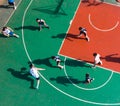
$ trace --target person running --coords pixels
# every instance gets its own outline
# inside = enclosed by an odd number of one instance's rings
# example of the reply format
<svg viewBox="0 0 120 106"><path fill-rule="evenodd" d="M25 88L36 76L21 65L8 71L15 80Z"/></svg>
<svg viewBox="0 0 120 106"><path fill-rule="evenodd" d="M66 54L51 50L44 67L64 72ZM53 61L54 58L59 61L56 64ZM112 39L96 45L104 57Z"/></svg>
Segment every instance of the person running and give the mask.
<svg viewBox="0 0 120 106"><path fill-rule="evenodd" d="M95 78L91 78L89 74L90 73L86 73L85 78L85 83L91 83L94 79Z"/></svg>
<svg viewBox="0 0 120 106"><path fill-rule="evenodd" d="M8 4L11 6L13 6L13 9L16 9L15 2L14 0L8 0Z"/></svg>
<svg viewBox="0 0 120 106"><path fill-rule="evenodd" d="M97 64L102 65L102 62L100 58L101 57L100 54L96 53L93 53L94 59L94 64L93 66L94 68Z"/></svg>
<svg viewBox="0 0 120 106"><path fill-rule="evenodd" d="M57 65L60 69L63 69L63 66L59 63L61 63L61 60L59 56L52 56L51 58L56 61Z"/></svg>
<svg viewBox="0 0 120 106"><path fill-rule="evenodd" d="M77 36L80 37L83 35L84 35L86 40L89 41L90 41L90 40L87 34L87 30L85 28L81 27L79 27L80 34Z"/></svg>
<svg viewBox="0 0 120 106"><path fill-rule="evenodd" d="M50 29L48 28L50 27L46 24L45 20L37 18L36 21L37 22L39 26L39 28L40 32L43 27Z"/></svg>
<svg viewBox="0 0 120 106"><path fill-rule="evenodd" d="M30 73L35 79L36 77L37 82L36 89L40 88L39 87L40 81L40 77L38 71L41 70L46 70L42 68L38 68L33 65L35 64L30 64L29 68L30 66Z"/></svg>
<svg viewBox="0 0 120 106"><path fill-rule="evenodd" d="M17 38L19 38L19 35L15 34L13 30L9 27L4 27L3 26L2 31L1 33L5 36L8 37L12 37L13 36Z"/></svg>

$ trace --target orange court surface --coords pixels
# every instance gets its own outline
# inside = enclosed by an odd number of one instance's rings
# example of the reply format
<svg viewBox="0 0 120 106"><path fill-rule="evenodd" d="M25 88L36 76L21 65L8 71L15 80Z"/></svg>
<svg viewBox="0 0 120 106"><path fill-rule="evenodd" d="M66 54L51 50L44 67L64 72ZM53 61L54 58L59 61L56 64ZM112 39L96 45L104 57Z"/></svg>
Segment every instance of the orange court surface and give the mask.
<svg viewBox="0 0 120 106"><path fill-rule="evenodd" d="M120 106L120 88L119 84L120 78L120 51L119 47L120 43L119 38L120 40L120 4L114 0L104 0L104 2L94 2L94 0L79 0L15 0L17 9L15 11L12 7L8 8L6 3L2 5L0 12L2 19L0 22L1 28L7 26L13 29L15 33L19 35L19 38L11 37L5 37L1 32L0 35L1 46L0 49L1 66L0 83L1 84L0 91L0 106L67 106ZM103 62L103 65L97 65L96 68L92 68L94 60L93 54L94 52L99 53ZM79 31L79 27L83 27L87 29L88 37L89 35L90 41L89 42L82 36L78 39ZM46 24L50 26L50 29L44 28L40 31L39 29L39 25L36 21L36 18L45 20ZM35 69L35 75L30 74L31 69L30 66L31 62L36 67L45 69L38 72ZM56 63L56 61L51 58L53 56L59 56L61 61L60 65L62 65L64 69L60 69ZM40 77L40 82L39 89L36 89L37 85L37 82ZM89 78L86 77L86 73L90 75ZM92 82L88 84L88 79Z"/></svg>
<svg viewBox="0 0 120 106"><path fill-rule="evenodd" d="M120 43L119 38L120 40L120 18L119 7L108 3L103 3L89 4L89 6L86 2L82 2L78 8L78 9L73 19L70 23L71 24L62 45L60 50L59 53L60 54L67 57L76 59L77 60L85 61L89 63L92 63L93 61L93 55L91 55L95 52L99 53L101 55L103 63L102 67L108 69L115 71L120 72L120 66L119 68L120 62L120 49L119 47ZM88 35L90 39L90 41L88 42L83 38L85 37L79 38L76 36L79 34L79 30L78 29L80 26L86 28L87 30Z"/></svg>

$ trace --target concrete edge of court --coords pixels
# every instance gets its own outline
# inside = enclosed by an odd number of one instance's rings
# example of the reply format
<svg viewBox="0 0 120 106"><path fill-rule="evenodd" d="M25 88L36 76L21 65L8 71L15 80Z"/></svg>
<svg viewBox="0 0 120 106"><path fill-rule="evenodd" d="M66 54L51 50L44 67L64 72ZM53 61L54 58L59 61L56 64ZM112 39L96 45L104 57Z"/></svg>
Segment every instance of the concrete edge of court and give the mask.
<svg viewBox="0 0 120 106"><path fill-rule="evenodd" d="M2 0L2 3L0 5L0 29L7 24L10 18L16 10L15 11L12 7L8 7L8 3L7 0ZM15 0L15 3L17 7L18 7L22 0Z"/></svg>

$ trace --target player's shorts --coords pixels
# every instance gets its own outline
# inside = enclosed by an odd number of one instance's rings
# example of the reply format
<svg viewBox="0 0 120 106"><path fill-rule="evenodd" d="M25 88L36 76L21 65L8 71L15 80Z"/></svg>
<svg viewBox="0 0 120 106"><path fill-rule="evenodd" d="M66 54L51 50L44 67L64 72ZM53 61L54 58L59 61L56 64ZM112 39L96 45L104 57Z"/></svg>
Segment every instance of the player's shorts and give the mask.
<svg viewBox="0 0 120 106"><path fill-rule="evenodd" d="M44 22L40 21L42 22L39 22L39 25L44 25Z"/></svg>
<svg viewBox="0 0 120 106"><path fill-rule="evenodd" d="M83 34L86 36L86 33L82 31L81 30L80 35Z"/></svg>
<svg viewBox="0 0 120 106"><path fill-rule="evenodd" d="M8 2L9 5L14 5L14 2Z"/></svg>
<svg viewBox="0 0 120 106"><path fill-rule="evenodd" d="M11 36L15 35L14 34L12 31L8 34Z"/></svg>

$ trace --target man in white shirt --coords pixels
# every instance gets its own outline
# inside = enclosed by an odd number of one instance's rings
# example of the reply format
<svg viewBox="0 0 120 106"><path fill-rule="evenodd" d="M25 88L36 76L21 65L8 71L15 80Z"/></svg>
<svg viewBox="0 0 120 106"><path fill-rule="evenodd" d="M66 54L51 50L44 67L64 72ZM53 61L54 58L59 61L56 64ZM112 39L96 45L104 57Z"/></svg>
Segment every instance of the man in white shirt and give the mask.
<svg viewBox="0 0 120 106"><path fill-rule="evenodd" d="M38 71L41 70L46 70L42 68L38 68L33 65L35 64L30 64L30 73L35 79L36 77L37 82L36 89L40 88L39 87L40 81L40 77Z"/></svg>
<svg viewBox="0 0 120 106"><path fill-rule="evenodd" d="M19 38L19 35L15 34L13 30L9 27L4 27L3 26L2 31L1 33L5 36L10 37L15 36L13 37Z"/></svg>
<svg viewBox="0 0 120 106"><path fill-rule="evenodd" d="M97 64L102 65L102 62L100 58L101 57L100 54L96 53L93 53L94 59L94 66L93 66L94 68Z"/></svg>

